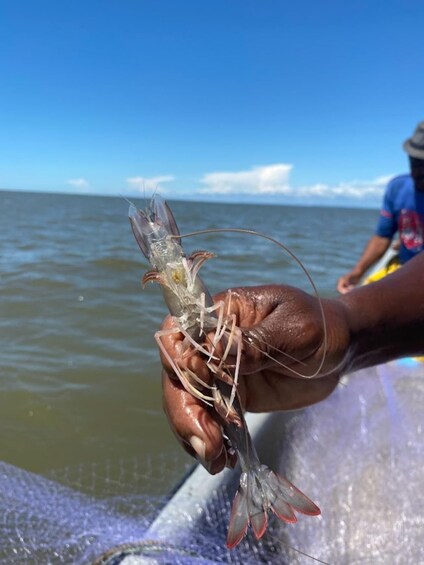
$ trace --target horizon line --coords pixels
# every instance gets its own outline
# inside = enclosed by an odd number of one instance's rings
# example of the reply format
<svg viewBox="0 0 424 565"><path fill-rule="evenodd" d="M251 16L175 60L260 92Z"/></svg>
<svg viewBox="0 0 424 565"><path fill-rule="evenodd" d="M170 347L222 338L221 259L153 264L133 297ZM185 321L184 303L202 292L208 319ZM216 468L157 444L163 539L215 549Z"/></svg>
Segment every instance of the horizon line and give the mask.
<svg viewBox="0 0 424 565"><path fill-rule="evenodd" d="M166 200L180 202L197 202L215 204L230 204L235 205L239 204L246 205L281 206L303 207L310 208L316 207L329 208L352 209L377 210L381 207L378 203L355 203L350 200L345 203L337 202L326 199L321 202L317 201L313 203L304 203L299 199L293 202L281 201L278 200L278 195L248 195L240 193L233 193L226 198L221 196L211 198L206 195L196 195L198 194L178 196L160 193ZM84 191L63 191L32 189L5 188L0 186L0 192L21 193L44 195L88 197L127 198L150 198L150 195L144 196L138 193L104 193ZM241 201L236 198L239 197Z"/></svg>

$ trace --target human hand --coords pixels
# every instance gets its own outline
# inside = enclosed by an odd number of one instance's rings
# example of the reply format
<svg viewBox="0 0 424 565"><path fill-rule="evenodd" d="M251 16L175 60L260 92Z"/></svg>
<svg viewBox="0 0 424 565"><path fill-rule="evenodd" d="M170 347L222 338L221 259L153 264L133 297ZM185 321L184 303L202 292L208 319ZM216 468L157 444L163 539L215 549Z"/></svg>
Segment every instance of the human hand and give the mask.
<svg viewBox="0 0 424 565"><path fill-rule="evenodd" d="M337 286L337 291L342 294L345 294L349 292L354 289L361 279L361 275L353 271L343 276L338 279Z"/></svg>
<svg viewBox="0 0 424 565"><path fill-rule="evenodd" d="M231 313L235 314L238 327L252 339L254 345L243 339L238 391L240 401L246 410L257 412L296 409L315 403L327 397L336 387L346 355L349 339L345 309L340 301L328 300L322 302L327 328L327 340L324 339L322 314L318 299L294 288L277 285L235 289L231 291ZM212 473L218 472L228 463L228 454L223 442L222 431L214 410L187 392L176 378L167 360L162 355L164 407L171 427L183 447L200 461ZM205 382L211 382L212 378L202 353L184 357L182 333L172 333L161 338L166 351L179 367L190 369ZM171 329L175 324L169 316L164 322L163 329ZM221 293L214 300L228 300L228 293ZM226 365L234 365L234 358L227 358ZM320 367L325 351L325 363Z"/></svg>

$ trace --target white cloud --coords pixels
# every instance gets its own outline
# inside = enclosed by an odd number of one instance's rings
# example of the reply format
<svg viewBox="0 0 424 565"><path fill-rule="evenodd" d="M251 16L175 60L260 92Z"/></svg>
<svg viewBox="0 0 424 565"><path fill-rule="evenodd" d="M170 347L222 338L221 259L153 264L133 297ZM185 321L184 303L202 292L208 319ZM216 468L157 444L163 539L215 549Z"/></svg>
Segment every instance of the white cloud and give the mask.
<svg viewBox="0 0 424 565"><path fill-rule="evenodd" d="M203 176L201 181L204 186L196 191L200 194L219 195L243 194L256 195L283 195L298 200L313 197L317 199L330 199L379 200L382 196L386 185L393 175L381 176L369 181L354 180L350 181L344 181L334 185L323 183L318 183L311 185L295 187L290 184L290 174L293 168L291 164L278 163L272 165L255 167L247 171L229 172L218 172L208 173Z"/></svg>
<svg viewBox="0 0 424 565"><path fill-rule="evenodd" d="M208 173L203 176L201 181L205 186L198 192L209 194L229 194L233 193L256 194L286 194L291 191L288 182L292 165L286 164L274 164L274 165L255 167L250 170L234 172L222 172Z"/></svg>
<svg viewBox="0 0 424 565"><path fill-rule="evenodd" d="M292 193L299 197L318 196L318 197L334 199L334 198L365 199L374 199L381 198L384 192L385 187L393 175L385 175L372 180L366 181L353 180L346 182L341 182L337 185L321 184L323 183L307 186L305 186L294 189Z"/></svg>
<svg viewBox="0 0 424 565"><path fill-rule="evenodd" d="M69 179L66 183L81 191L87 190L90 186L89 182L86 179L82 178L78 178L74 179Z"/></svg>
<svg viewBox="0 0 424 565"><path fill-rule="evenodd" d="M377 186L381 186L384 188L388 183L395 175L391 174L390 175L386 175L378 177L374 180L375 185Z"/></svg>
<svg viewBox="0 0 424 565"><path fill-rule="evenodd" d="M149 177L151 178L139 176L126 179L128 184L131 189L143 193L156 192L160 192L162 189L161 184L171 182L176 178L171 175L161 175L163 176Z"/></svg>

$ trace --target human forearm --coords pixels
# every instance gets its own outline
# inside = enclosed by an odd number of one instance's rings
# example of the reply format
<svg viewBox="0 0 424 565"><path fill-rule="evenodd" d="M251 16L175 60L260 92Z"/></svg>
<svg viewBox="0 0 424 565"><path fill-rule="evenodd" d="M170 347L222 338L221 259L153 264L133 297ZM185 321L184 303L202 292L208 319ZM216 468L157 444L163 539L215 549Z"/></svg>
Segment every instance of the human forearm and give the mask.
<svg viewBox="0 0 424 565"><path fill-rule="evenodd" d="M381 237L375 234L369 241L356 265L353 270L356 273L361 276L377 261L382 257L388 248L391 240L389 238Z"/></svg>
<svg viewBox="0 0 424 565"><path fill-rule="evenodd" d="M338 299L345 305L351 338L345 365L349 371L387 361L397 357L420 354L424 353L424 253L398 271L381 281L360 288Z"/></svg>

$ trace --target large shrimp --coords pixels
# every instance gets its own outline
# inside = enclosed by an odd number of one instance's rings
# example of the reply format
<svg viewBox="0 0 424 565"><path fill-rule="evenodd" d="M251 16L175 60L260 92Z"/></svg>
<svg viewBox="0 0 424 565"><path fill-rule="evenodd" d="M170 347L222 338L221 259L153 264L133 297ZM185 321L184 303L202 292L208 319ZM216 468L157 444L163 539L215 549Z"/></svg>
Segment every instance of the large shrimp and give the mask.
<svg viewBox="0 0 424 565"><path fill-rule="evenodd" d="M230 314L230 301L214 303L210 294L198 273L203 263L214 255L208 252L198 252L186 258L181 243L181 237L173 215L167 203L156 195L152 200L149 210L142 211L131 205L129 215L131 226L140 249L154 268L143 276L143 283L155 281L161 285L165 301L175 322L176 328L170 331L181 332L184 336L183 344L187 350L193 347L205 356L205 361L214 377L212 385L206 385L191 369L179 367L169 355L161 341L167 331L159 331L154 335L158 345L186 390L198 399L213 406L220 418L224 432L236 453L242 470L239 488L233 502L227 538L227 546L232 549L243 539L250 524L257 539L261 538L266 531L268 510L272 510L283 521L291 523L298 521L294 511L309 515L320 515L320 509L306 496L285 478L276 474L260 462L246 425L237 392L237 385L242 347L243 333L237 326L235 316ZM236 348L236 360L233 372L228 371L225 362L229 354ZM215 349L225 335L224 354L219 359ZM207 346L203 345L212 331L214 336Z"/></svg>

